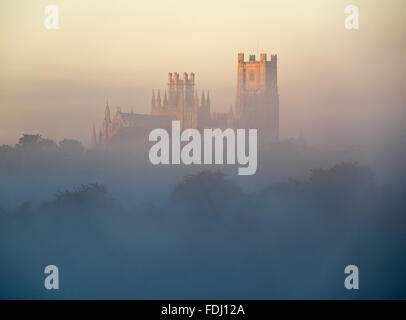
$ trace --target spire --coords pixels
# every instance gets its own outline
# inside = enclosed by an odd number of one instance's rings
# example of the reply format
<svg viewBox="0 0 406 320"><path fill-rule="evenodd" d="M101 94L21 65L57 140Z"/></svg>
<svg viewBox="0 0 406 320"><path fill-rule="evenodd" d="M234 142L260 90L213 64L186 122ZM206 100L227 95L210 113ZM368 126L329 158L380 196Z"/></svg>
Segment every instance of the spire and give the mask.
<svg viewBox="0 0 406 320"><path fill-rule="evenodd" d="M152 92L152 98L151 105L152 109L155 109L156 107L156 103L154 89Z"/></svg>
<svg viewBox="0 0 406 320"><path fill-rule="evenodd" d="M161 109L161 102L160 91L158 88L158 91L156 101L156 107L157 109Z"/></svg>
<svg viewBox="0 0 406 320"><path fill-rule="evenodd" d="M206 104L205 98L204 91L202 91L201 102L201 107L204 107Z"/></svg>
<svg viewBox="0 0 406 320"><path fill-rule="evenodd" d="M168 102L166 90L165 88L165 93L163 102L163 106L166 107L168 104Z"/></svg>
<svg viewBox="0 0 406 320"><path fill-rule="evenodd" d="M104 144L102 132L103 131L99 130L99 144L102 145Z"/></svg>
<svg viewBox="0 0 406 320"><path fill-rule="evenodd" d="M195 91L194 104L197 109L199 106L199 101L197 88Z"/></svg>
<svg viewBox="0 0 406 320"><path fill-rule="evenodd" d="M207 92L207 97L206 104L210 109L210 94L208 90Z"/></svg>
<svg viewBox="0 0 406 320"><path fill-rule="evenodd" d="M105 120L110 121L110 111L108 103L108 99L106 97L106 101L105 114Z"/></svg>
<svg viewBox="0 0 406 320"><path fill-rule="evenodd" d="M234 115L233 108L231 104L230 105L229 114L232 118Z"/></svg>
<svg viewBox="0 0 406 320"><path fill-rule="evenodd" d="M231 128L235 127L235 121L233 109L232 105L230 105L230 107L229 111L227 115L227 125L230 129Z"/></svg>
<svg viewBox="0 0 406 320"><path fill-rule="evenodd" d="M91 143L92 147L96 147L97 145L97 143L96 132L94 124L93 126L91 139Z"/></svg>

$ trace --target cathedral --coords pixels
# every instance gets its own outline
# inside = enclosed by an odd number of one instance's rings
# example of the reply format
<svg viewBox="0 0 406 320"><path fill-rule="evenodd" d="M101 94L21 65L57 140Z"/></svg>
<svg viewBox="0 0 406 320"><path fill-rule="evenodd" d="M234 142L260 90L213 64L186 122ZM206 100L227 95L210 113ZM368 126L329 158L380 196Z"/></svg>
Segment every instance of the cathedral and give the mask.
<svg viewBox="0 0 406 320"><path fill-rule="evenodd" d="M261 52L259 61L256 60L255 55L250 55L248 61L244 61L244 54L239 52L238 57L237 91L236 96L236 116L237 122L235 126L245 128L257 128L260 135L270 140L277 140L279 137L279 98L277 82L277 56L273 54L270 60L267 60L267 55Z"/></svg>
<svg viewBox="0 0 406 320"><path fill-rule="evenodd" d="M207 96L202 92L200 100L195 85L195 74L191 72L190 77L185 71L181 80L178 73L168 73L168 87L164 94L163 100L161 101L160 90L158 89L156 98L153 90L151 105L151 115L155 115L164 116L171 120L179 120L181 125L181 130L189 128L194 128L199 129L215 127L224 128L228 127L234 123L233 114L231 108L229 113L215 113L211 111L210 93L207 91Z"/></svg>
<svg viewBox="0 0 406 320"><path fill-rule="evenodd" d="M122 112L121 108L117 108L115 115L111 117L109 104L106 102L104 118L98 136L94 127L92 134L92 145L108 147L112 142L114 137L124 128L136 128L146 131L150 131L155 128L169 128L172 120L180 120L181 130L189 128L201 129L208 128L257 128L260 136L267 140L274 141L278 139L279 131L279 99L277 83L277 55L271 55L271 59L267 61L267 55L262 53L258 62L254 55L250 55L248 61L244 61L244 53L238 53L238 61L237 91L236 95L235 112L231 106L227 113L217 113L211 111L210 93L202 91L200 99L195 84L195 75L184 72L181 80L178 73L168 73L168 84L162 99L160 90L153 90L151 102L151 113L147 115L132 112L128 113Z"/></svg>

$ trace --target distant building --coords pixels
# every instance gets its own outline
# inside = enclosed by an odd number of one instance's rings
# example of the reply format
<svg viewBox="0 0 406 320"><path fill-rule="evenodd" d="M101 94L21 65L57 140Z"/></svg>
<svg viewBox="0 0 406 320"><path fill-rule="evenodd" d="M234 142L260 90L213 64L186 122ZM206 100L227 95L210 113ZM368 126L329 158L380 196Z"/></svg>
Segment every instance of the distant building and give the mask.
<svg viewBox="0 0 406 320"><path fill-rule="evenodd" d="M202 92L200 100L195 85L195 74L191 72L190 77L185 71L181 80L178 73L168 73L168 89L165 91L163 101L161 101L160 90L158 89L156 98L153 90L152 96L151 109L151 114L165 116L172 120L176 120L180 121L181 129L193 128L200 129L212 127L214 125L213 118L210 107L210 94L208 91L206 97L204 92ZM217 121L216 125L222 128L227 127L227 117L230 115L224 114L222 123Z"/></svg>
<svg viewBox="0 0 406 320"><path fill-rule="evenodd" d="M121 108L117 108L117 112L111 120L110 113L110 108L107 101L105 108L105 116L102 123L102 127L99 133L99 140L96 139L96 134L95 129L93 129L92 142L94 146L108 146L112 140L122 129L127 128L137 127L141 129L149 130L149 131L155 128L169 128L170 124L170 119L165 116L155 115L137 114L132 112L128 113L122 112Z"/></svg>
<svg viewBox="0 0 406 320"><path fill-rule="evenodd" d="M195 76L193 72L189 78L187 73L183 73L183 79L179 80L179 73L168 73L168 90L165 91L163 101L158 88L157 96L153 90L151 104L151 114L123 113L119 107L116 113L111 120L110 109L107 101L105 109L105 114L98 140L95 136L96 134L93 128L92 139L93 144L100 146L107 146L112 142L113 138L121 129L132 127L139 127L149 131L155 128L170 128L171 121L176 120L180 121L181 129L192 128L200 129L213 127L222 129L232 126L234 122L234 114L231 107L229 113L212 113L210 109L210 95L207 91L207 97L203 91L200 100L195 86Z"/></svg>
<svg viewBox="0 0 406 320"><path fill-rule="evenodd" d="M181 80L178 73L168 73L168 86L162 99L160 89L152 92L151 107L151 114L123 113L119 107L111 120L110 109L107 101L105 109L105 113L98 139L94 127L92 133L92 143L96 146L108 146L116 135L124 128L137 128L138 132L143 129L150 131L155 128L170 128L170 122L174 120L180 121L181 129L192 128L200 129L209 128L257 128L261 134L272 140L278 139L279 127L279 100L277 84L277 55L271 55L271 61L267 60L266 54L261 54L259 62L255 60L255 55L250 55L249 60L244 62L244 53L239 53L238 58L238 75L235 113L231 105L228 113L217 113L211 111L210 93L201 93L200 100L195 84L195 74L191 72L190 76L185 72Z"/></svg>
<svg viewBox="0 0 406 320"><path fill-rule="evenodd" d="M277 140L279 136L279 98L277 82L277 55L271 55L271 60L267 60L267 55L264 53L260 54L260 61L255 60L255 55L250 55L248 61L244 61L244 54L239 52L238 57L237 95L236 96L236 115L237 121L236 126L247 128L256 128L271 140Z"/></svg>

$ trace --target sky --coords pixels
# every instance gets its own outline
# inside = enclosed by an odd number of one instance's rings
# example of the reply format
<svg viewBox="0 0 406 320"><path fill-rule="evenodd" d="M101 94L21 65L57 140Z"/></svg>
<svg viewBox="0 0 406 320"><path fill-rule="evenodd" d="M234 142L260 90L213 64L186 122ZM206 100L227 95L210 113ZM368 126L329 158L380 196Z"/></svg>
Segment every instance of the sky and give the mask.
<svg viewBox="0 0 406 320"><path fill-rule="evenodd" d="M22 133L38 133L58 141L64 138L74 138L88 144L92 125L100 126L107 96L114 114L116 107L141 113L149 113L152 89L165 89L168 72L195 72L198 90L210 90L213 111L226 111L235 101L237 54L276 53L278 57L278 81L280 100L281 138L297 137L300 131L314 143L328 143L340 139L353 141L354 134L361 139L384 131L398 120L404 109L406 76L405 71L406 42L404 36L406 22L406 5L404 1L302 0L254 0L250 1L206 0L187 1L89 0L83 1L1 0L0 5L0 144L15 144ZM44 8L51 3L59 8L60 26L59 30L47 30L44 26L45 15ZM359 30L346 30L344 8L349 4L358 5L360 15Z"/></svg>

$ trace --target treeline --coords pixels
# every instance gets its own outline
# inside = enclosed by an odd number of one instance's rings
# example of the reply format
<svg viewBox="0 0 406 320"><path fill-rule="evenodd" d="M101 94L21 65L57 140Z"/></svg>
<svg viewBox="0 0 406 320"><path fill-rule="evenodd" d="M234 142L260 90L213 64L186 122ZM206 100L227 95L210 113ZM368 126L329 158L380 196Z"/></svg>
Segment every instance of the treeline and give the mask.
<svg viewBox="0 0 406 320"><path fill-rule="evenodd" d="M327 169L314 169L307 180L299 181L293 180L281 183L275 183L257 192L248 193L231 179L221 172L205 170L194 174L188 175L174 187L165 205L160 207L152 203L140 203L133 211L125 209L119 201L112 198L108 192L107 186L96 183L81 185L72 189L64 190L57 190L53 198L42 202L37 208L33 208L30 203L24 202L8 213L4 208L0 211L3 216L8 214L23 215L33 214L34 211L45 212L52 212L56 214L75 212L80 212L85 215L89 212L98 212L102 215L117 214L140 214L145 217L150 209L155 214L159 211L164 215L165 211L187 211L190 216L199 216L216 217L224 215L232 215L257 216L261 214L271 215L275 212L286 211L291 211L303 212L303 215L318 213L326 219L345 219L353 215L362 215L369 216L373 214L380 215L381 220L390 217L406 222L405 210L406 206L406 188L393 188L389 186L379 186L375 184L373 173L369 168L349 162L339 164Z"/></svg>
<svg viewBox="0 0 406 320"><path fill-rule="evenodd" d="M185 176L172 190L167 200L161 206L149 200L130 207L112 196L105 185L93 183L57 191L37 206L25 201L13 209L2 209L0 216L0 254L2 258L0 278L0 298L49 298L37 282L44 264L57 264L63 271L64 286L60 296L65 298L198 299L347 298L351 298L343 287L343 270L346 265L355 264L360 267L363 287L357 298L406 298L406 277L403 269L406 246L406 190L376 185L372 172L367 168L351 163L342 163L330 168L313 170L308 179L273 184L256 192L247 192L226 175L215 171L203 171ZM143 190L132 190L134 195Z"/></svg>
<svg viewBox="0 0 406 320"><path fill-rule="evenodd" d="M44 138L38 134L24 134L20 139L19 137L18 143L14 146L4 145L0 146L0 161L7 159L7 157L25 156L34 155L43 155L45 156L54 155L58 153L69 154L80 154L84 152L84 148L81 142L74 139L64 139L57 144L57 143L50 139Z"/></svg>

